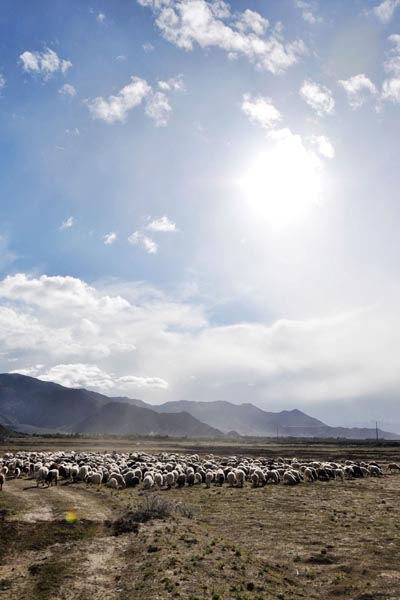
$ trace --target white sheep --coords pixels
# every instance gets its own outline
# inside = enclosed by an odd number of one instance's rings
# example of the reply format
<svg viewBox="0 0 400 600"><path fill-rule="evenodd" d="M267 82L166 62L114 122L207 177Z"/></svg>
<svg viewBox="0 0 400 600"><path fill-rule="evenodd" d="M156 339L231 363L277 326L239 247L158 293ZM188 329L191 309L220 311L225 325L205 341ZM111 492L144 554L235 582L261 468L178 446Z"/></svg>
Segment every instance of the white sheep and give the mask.
<svg viewBox="0 0 400 600"><path fill-rule="evenodd" d="M46 478L49 472L49 470L47 467L43 466L36 471L36 476L35 474L36 479L37 487L39 487L39 483L41 483L44 485Z"/></svg>
<svg viewBox="0 0 400 600"><path fill-rule="evenodd" d="M80 467L78 473L78 479L82 481L86 481L89 474L89 467L88 465L84 465Z"/></svg>
<svg viewBox="0 0 400 600"><path fill-rule="evenodd" d="M143 485L144 489L149 489L154 486L154 481L153 477L149 474L146 474L143 480Z"/></svg>
<svg viewBox="0 0 400 600"><path fill-rule="evenodd" d="M2 473L0 473L0 491L2 491L2 488L5 482L5 475Z"/></svg>
<svg viewBox="0 0 400 600"><path fill-rule="evenodd" d="M369 468L369 472L371 476L376 477L383 477L384 475L383 471L378 467L375 465L370 465Z"/></svg>
<svg viewBox="0 0 400 600"><path fill-rule="evenodd" d="M291 471L286 471L284 474L283 479L283 483L289 485L296 485L298 482L294 476Z"/></svg>
<svg viewBox="0 0 400 600"><path fill-rule="evenodd" d="M270 481L274 484L276 485L280 483L280 476L278 470L274 469L267 471L266 478L266 482Z"/></svg>
<svg viewBox="0 0 400 600"><path fill-rule="evenodd" d="M207 471L206 474L205 479L206 487L209 488L214 478L214 473L211 471Z"/></svg>
<svg viewBox="0 0 400 600"><path fill-rule="evenodd" d="M303 472L304 481L309 482L314 482L314 479L312 470L308 467L306 467Z"/></svg>
<svg viewBox="0 0 400 600"><path fill-rule="evenodd" d="M126 486L125 480L123 476L118 472L112 472L110 475L110 479L114 479L118 482L118 486L124 489Z"/></svg>
<svg viewBox="0 0 400 600"><path fill-rule="evenodd" d="M236 477L237 485L241 487L243 487L246 477L245 472L241 469L237 469L236 472Z"/></svg>
<svg viewBox="0 0 400 600"><path fill-rule="evenodd" d="M229 485L229 487L234 487L232 486L236 485L237 479L236 481L236 476L235 472L231 471L230 470L227 474L226 478Z"/></svg>
<svg viewBox="0 0 400 600"><path fill-rule="evenodd" d="M109 487L113 489L118 490L118 481L114 478L110 478L106 485Z"/></svg>
<svg viewBox="0 0 400 600"><path fill-rule="evenodd" d="M154 476L154 482L157 487L160 488L163 486L163 477L162 473L158 472L156 472Z"/></svg>
<svg viewBox="0 0 400 600"><path fill-rule="evenodd" d="M97 472L93 472L89 474L88 480L89 482L96 485L100 485L102 481L102 474Z"/></svg>

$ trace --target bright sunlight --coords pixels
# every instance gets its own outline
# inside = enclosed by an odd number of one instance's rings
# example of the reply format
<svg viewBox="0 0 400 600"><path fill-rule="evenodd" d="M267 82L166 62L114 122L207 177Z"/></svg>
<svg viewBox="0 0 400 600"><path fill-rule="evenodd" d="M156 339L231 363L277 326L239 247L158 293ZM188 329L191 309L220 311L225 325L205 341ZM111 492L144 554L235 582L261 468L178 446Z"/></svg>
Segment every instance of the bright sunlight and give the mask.
<svg viewBox="0 0 400 600"><path fill-rule="evenodd" d="M288 130L282 130L270 134L269 138L274 142L271 148L257 157L249 167L241 183L246 197L250 206L257 216L262 218L274 226L296 225L308 217L313 208L320 203L322 192L323 166L322 162L316 154L305 147L299 135L294 135Z"/></svg>

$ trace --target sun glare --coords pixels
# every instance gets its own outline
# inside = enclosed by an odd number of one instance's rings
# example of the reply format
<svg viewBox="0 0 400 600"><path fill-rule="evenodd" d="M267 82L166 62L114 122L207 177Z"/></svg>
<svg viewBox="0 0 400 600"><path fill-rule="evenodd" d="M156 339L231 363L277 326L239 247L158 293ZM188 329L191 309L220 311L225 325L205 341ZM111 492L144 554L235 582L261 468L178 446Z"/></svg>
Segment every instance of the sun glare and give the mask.
<svg viewBox="0 0 400 600"><path fill-rule="evenodd" d="M322 163L316 154L307 150L299 137L292 134L282 134L271 149L263 153L251 164L241 182L248 203L257 216L261 217L274 226L283 226L300 223L309 216L311 210L320 202L322 191Z"/></svg>

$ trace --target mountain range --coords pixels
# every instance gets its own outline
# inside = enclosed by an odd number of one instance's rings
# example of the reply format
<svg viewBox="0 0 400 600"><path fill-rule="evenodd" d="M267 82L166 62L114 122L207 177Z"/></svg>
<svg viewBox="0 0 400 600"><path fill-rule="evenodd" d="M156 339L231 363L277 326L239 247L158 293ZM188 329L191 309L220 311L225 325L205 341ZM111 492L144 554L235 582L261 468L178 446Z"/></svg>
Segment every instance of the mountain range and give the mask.
<svg viewBox="0 0 400 600"><path fill-rule="evenodd" d="M141 400L124 397L110 397L84 389L68 388L55 383L42 381L22 374L0 374L0 423L8 428L29 433L62 432L75 432L91 434L116 434L161 435L174 437L213 438L228 436L306 437L364 439L376 437L375 428L357 428L331 427L297 409L274 412L265 411L249 403L238 405L226 401L198 402L184 400L168 402L160 405L149 405ZM380 439L400 439L400 435L378 430Z"/></svg>

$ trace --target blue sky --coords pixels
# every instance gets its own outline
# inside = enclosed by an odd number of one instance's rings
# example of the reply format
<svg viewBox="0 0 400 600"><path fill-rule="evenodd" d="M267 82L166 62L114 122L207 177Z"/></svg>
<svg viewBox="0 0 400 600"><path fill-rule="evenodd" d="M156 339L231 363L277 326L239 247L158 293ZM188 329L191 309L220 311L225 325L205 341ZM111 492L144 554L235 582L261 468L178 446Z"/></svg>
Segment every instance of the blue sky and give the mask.
<svg viewBox="0 0 400 600"><path fill-rule="evenodd" d="M1 45L0 77L1 201L0 234L0 307L1 371L16 371L113 394L136 396L153 403L174 399L249 401L268 409L299 407L333 423L392 418L400 423L398 346L400 338L399 299L399 218L400 4L399 0L311 2L299 0L232 2L197 0L121 0L97 2L38 0L34 5L3 0L0 11Z"/></svg>

